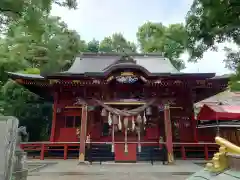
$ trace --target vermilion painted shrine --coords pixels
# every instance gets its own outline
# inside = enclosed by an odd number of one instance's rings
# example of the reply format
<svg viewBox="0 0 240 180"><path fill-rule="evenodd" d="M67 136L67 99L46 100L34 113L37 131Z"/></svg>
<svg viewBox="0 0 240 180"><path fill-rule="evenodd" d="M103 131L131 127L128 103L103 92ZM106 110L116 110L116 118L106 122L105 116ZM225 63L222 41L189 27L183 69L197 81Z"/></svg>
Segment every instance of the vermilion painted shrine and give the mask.
<svg viewBox="0 0 240 180"><path fill-rule="evenodd" d="M87 136L94 142L109 143L114 157L114 161L137 161L141 153L145 147L153 146L153 143L158 143L160 139L165 142L168 152L169 162L173 161L173 142L197 142L202 140L201 135L197 132L194 114L193 104L227 89L228 82L228 78L216 77L214 73L182 73L175 68L168 59L156 54L131 54L127 55L115 54L89 54L85 53L75 59L68 71L44 75L36 75L13 73L8 73L11 78L31 91L48 100L53 101L53 115L50 140L52 142L80 142L80 159L84 161L85 155L85 147ZM215 134L211 137L214 141Z"/></svg>

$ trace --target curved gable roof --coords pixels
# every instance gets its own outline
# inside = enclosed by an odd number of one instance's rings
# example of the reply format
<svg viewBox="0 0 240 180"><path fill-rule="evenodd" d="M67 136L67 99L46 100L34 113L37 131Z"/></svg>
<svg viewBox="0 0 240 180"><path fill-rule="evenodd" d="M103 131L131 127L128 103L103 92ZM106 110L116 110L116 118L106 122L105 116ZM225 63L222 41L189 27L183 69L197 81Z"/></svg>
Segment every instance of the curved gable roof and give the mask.
<svg viewBox="0 0 240 180"><path fill-rule="evenodd" d="M96 73L103 73L116 64L116 62L120 60L122 56L119 54L83 54L83 56L79 57L76 58L73 64L69 69L69 70L62 73L71 74L75 74ZM155 73L159 74L164 73L179 73L179 71L171 64L170 60L159 55L154 55L134 54L130 54L133 59L134 59L135 63L129 62L129 63L126 61L121 63L117 63L117 66L129 68L134 66L138 67L142 67L142 69L146 69L149 73L155 74Z"/></svg>

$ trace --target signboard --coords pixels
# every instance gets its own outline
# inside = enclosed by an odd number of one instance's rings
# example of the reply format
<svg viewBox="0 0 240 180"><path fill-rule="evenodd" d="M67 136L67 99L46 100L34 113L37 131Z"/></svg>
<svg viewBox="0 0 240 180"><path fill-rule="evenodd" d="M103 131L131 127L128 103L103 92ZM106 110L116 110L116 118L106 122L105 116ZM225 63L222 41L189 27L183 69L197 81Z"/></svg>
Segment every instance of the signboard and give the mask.
<svg viewBox="0 0 240 180"><path fill-rule="evenodd" d="M16 118L12 117L0 116L0 180L10 180L12 175L13 166L14 158L14 154L16 146L17 136L18 125L18 121Z"/></svg>

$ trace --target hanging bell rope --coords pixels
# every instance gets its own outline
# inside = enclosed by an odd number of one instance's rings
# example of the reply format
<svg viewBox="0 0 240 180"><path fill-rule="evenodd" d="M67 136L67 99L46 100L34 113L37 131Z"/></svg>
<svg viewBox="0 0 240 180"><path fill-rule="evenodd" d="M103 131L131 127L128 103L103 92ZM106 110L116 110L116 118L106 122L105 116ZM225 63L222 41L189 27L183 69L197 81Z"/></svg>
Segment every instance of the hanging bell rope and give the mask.
<svg viewBox="0 0 240 180"><path fill-rule="evenodd" d="M139 142L141 142L140 129L140 124L137 132L138 132L138 152L141 152L141 143Z"/></svg>
<svg viewBox="0 0 240 180"><path fill-rule="evenodd" d="M142 119L140 115L139 114L136 121L137 123L137 129L136 127L138 138L138 152L141 152L141 143L140 145L141 139L141 135L140 137L141 133L140 135L141 129Z"/></svg>
<svg viewBox="0 0 240 180"><path fill-rule="evenodd" d="M128 124L128 117L125 117L124 120L125 136L125 141L124 152L127 153L128 151L127 138Z"/></svg>
<svg viewBox="0 0 240 180"><path fill-rule="evenodd" d="M114 130L115 124L112 124L112 143L111 152L114 152L114 147L115 137Z"/></svg>
<svg viewBox="0 0 240 180"><path fill-rule="evenodd" d="M132 131L136 130L135 129L135 123L134 119L135 119L133 115L132 117Z"/></svg>
<svg viewBox="0 0 240 180"><path fill-rule="evenodd" d="M143 123L146 124L147 120L145 110L144 112L143 119Z"/></svg>
<svg viewBox="0 0 240 180"><path fill-rule="evenodd" d="M119 114L118 119L118 126L119 130L123 130L122 129L121 116Z"/></svg>
<svg viewBox="0 0 240 180"><path fill-rule="evenodd" d="M108 116L108 123L110 127L112 125L112 121L111 114L109 111Z"/></svg>

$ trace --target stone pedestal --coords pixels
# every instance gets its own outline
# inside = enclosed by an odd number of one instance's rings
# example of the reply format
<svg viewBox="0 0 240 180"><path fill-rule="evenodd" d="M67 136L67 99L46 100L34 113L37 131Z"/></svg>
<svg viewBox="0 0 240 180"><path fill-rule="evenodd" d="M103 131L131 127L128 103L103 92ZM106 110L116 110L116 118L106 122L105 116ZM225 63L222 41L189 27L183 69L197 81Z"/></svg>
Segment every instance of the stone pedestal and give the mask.
<svg viewBox="0 0 240 180"><path fill-rule="evenodd" d="M28 171L26 165L26 157L27 153L20 149L16 149L15 154L15 161L13 169L13 175L15 179L16 180L25 180L27 179Z"/></svg>
<svg viewBox="0 0 240 180"><path fill-rule="evenodd" d="M28 170L26 169L22 169L24 170L18 171L13 172L13 174L14 180L26 180L28 175Z"/></svg>
<svg viewBox="0 0 240 180"><path fill-rule="evenodd" d="M228 153L227 156L228 156L228 160L229 166L231 170L240 171L240 155L238 154L234 154Z"/></svg>

